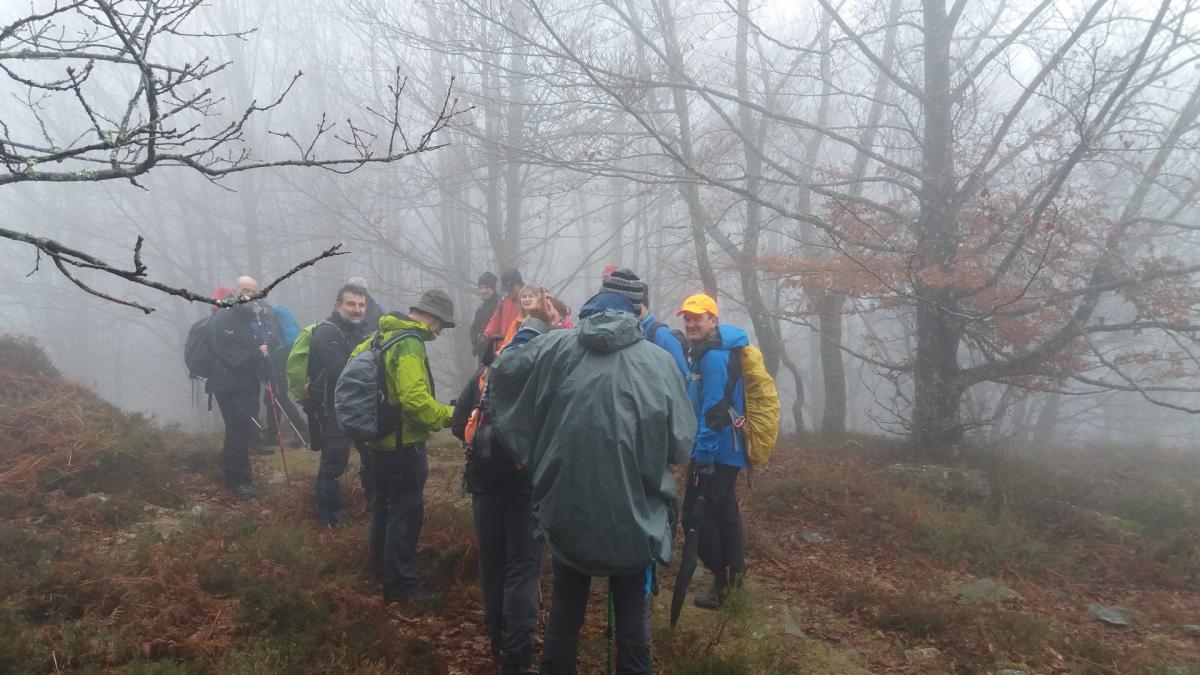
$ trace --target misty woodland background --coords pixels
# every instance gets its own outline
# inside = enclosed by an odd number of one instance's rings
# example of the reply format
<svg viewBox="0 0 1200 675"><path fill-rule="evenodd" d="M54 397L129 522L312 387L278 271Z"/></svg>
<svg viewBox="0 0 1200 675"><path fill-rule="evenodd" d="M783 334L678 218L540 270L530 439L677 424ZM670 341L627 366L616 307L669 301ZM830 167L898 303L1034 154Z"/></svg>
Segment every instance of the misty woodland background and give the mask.
<svg viewBox="0 0 1200 675"><path fill-rule="evenodd" d="M423 611L383 605L366 570L365 500L348 475L349 525L330 531L312 522L315 454L299 449L254 458L262 499L236 504L218 487L219 423L186 378L182 343L212 290L248 273L265 283L294 271L268 295L308 325L328 314L338 286L360 275L387 309L403 309L430 287L450 291L463 327L475 311L477 275L514 266L576 309L596 290L606 263L631 267L650 283L652 311L669 322L681 298L702 290L719 297L723 320L750 329L783 395L785 433L771 462L742 487L750 578L719 613L687 609L677 630L666 627L665 596L655 599L655 670L664 673L1200 673L1200 456L1198 448L1200 197L1200 0L209 0L3 0L0 12L0 672L241 673L480 673L488 668L470 501L461 488L462 448L448 436L433 439L418 567L446 603ZM465 328L455 328L430 345L438 388L447 399L475 369ZM581 639L581 673L603 671L605 596L596 591Z"/></svg>
<svg viewBox="0 0 1200 675"><path fill-rule="evenodd" d="M664 319L689 292L718 292L727 320L751 328L792 408L785 422L792 430L908 434L932 453L955 447L962 435L994 441L1177 443L1196 430L1196 254L1197 26L1194 2L880 2L622 1L220 2L196 9L188 1L125 2L117 11L188 9L178 29L152 34L145 54L178 69L204 62L210 72L171 91L182 101L207 91L204 104L182 109L162 126L201 138L223 128L254 103L262 107L208 163L344 156L347 148L383 154L395 119L415 141L444 113L448 89L457 115L428 144L448 146L341 174L317 168L267 168L210 179L189 167L158 166L136 179L94 182L73 159L31 165L14 149L6 160L4 224L124 264L138 235L147 238L142 255L152 279L205 294L244 272L267 280L340 241L351 254L325 260L284 283L270 297L310 323L327 313L336 287L348 276L364 275L387 308L403 308L425 288L447 288L465 320L474 309L474 280L480 272L515 266L577 308L594 290L606 262L632 267L651 283L653 307ZM81 270L94 287L157 308L150 316L86 296L44 260L36 274L33 248L4 241L0 315L8 329L36 336L64 370L120 405L200 428L212 419L192 402L180 355L186 328L207 309ZM70 11L43 21L34 49L20 30L0 41L6 147L61 149L94 143L127 112L146 120L138 69L110 61L29 59L51 39L82 39L90 22ZM458 329L434 347L438 379L455 385L469 374L467 335ZM31 168L64 171L73 182L29 182ZM27 3L5 3L0 24L26 17ZM89 76L73 91L64 69L70 65ZM61 83L55 91L28 86L30 81Z"/></svg>

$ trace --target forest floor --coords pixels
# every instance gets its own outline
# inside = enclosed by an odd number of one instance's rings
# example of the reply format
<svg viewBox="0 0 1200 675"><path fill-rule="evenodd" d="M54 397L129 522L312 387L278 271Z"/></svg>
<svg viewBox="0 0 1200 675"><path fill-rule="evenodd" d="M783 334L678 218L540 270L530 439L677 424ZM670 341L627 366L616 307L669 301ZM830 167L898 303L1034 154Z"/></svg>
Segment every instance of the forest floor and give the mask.
<svg viewBox="0 0 1200 675"><path fill-rule="evenodd" d="M673 568L666 568L654 607L656 673L1200 673L1200 452L1126 447L989 451L931 470L885 439L859 438L835 442L787 438L770 464L741 485L749 561L747 586L717 613L686 606L677 629L666 626ZM218 486L219 438L191 436L105 404L82 386L63 380L37 347L0 335L0 673L73 672L168 673L216 672L493 673L482 622L469 497L460 488L461 452L448 436L433 443L418 566L430 587L446 594L437 605L418 608L383 604L366 568L366 513L353 465L344 482L353 522L333 530L318 528L313 515L314 452L288 448L286 478L278 452L254 457L260 500L237 502ZM596 583L582 640L580 673L605 672L605 587ZM708 587L701 571L692 588Z"/></svg>

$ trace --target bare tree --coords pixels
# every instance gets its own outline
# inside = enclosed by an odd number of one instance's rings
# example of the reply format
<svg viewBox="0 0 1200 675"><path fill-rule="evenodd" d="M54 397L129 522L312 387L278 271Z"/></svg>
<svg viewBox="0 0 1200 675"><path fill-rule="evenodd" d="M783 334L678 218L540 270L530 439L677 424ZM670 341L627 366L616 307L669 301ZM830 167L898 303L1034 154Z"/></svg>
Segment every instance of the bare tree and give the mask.
<svg viewBox="0 0 1200 675"><path fill-rule="evenodd" d="M462 112L448 87L433 120L417 134L405 130L400 106L405 84L398 71L389 86L391 109L368 110L373 129L349 119L339 123L322 116L312 132L270 131L290 153L275 159L257 158L245 141L248 122L280 106L303 73L296 72L275 99L262 103L253 100L233 116L222 113L226 100L209 86L213 76L231 65L198 53L193 60L183 56L197 40L247 40L250 30L223 34L189 32L189 21L204 4L198 0L57 0L50 6L19 15L0 28L0 71L23 96L21 112L10 109L0 120L0 187L25 182L89 182L124 179L138 186L138 178L161 166L186 167L213 181L232 174L273 167L314 167L345 174L370 164L386 164L444 147L435 137ZM97 271L192 301L212 302L205 295L151 281L142 258L142 238L134 245L132 266L121 268L57 241L14 229L0 227L0 237L32 245L80 288L102 298L150 312L152 308L96 290L78 277L79 270ZM262 289L262 296L291 273L339 253L336 246L300 264ZM114 95L111 86L124 81L129 85L126 95ZM71 102L73 114L65 114L64 100Z"/></svg>
<svg viewBox="0 0 1200 675"><path fill-rule="evenodd" d="M755 209L803 224L814 233L791 262L779 261L773 268L830 301L793 312L802 322L815 313L837 349L869 363L896 388L887 401L918 448L937 454L954 446L967 428L988 421L963 417L965 392L985 382L1050 392L1067 382L1076 394L1116 389L1190 413L1197 367L1194 219L1197 187L1189 159L1197 144L1198 93L1184 75L1197 61L1194 0L1163 0L1150 11L1095 0L1078 9L1043 0L1030 7L919 0L820 5L837 30L819 45L762 27L749 3L653 0L649 22L640 20L635 2L566 3L552 8L538 0L522 0L534 20L529 27L494 18L560 68L562 98L605 99L632 120L670 169L650 172L632 160L606 170L677 185L691 216L699 259L711 240L737 266L752 261ZM827 89L820 68L783 69L774 87L791 105L774 105L730 70L721 50L697 48L732 12L741 22L741 36L755 34L801 63L838 63L837 82ZM872 312L876 329L851 341L837 339L833 325L843 297L855 313ZM637 68L611 46L627 30L649 54L648 66ZM912 348L889 354L879 344L912 329ZM756 203L743 224L725 216L739 199ZM773 133L757 135L758 117L771 122ZM754 300L753 285L742 284L748 306ZM663 106L652 96L669 91L671 101ZM812 198L798 207L797 189ZM803 151L818 138L820 153ZM813 256L814 245L831 255Z"/></svg>

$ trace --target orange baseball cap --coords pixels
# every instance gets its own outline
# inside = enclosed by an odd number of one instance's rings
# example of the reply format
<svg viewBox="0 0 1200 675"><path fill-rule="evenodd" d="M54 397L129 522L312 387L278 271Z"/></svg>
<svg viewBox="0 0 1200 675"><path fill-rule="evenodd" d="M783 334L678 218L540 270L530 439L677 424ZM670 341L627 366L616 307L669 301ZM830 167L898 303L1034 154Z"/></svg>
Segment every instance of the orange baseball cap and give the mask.
<svg viewBox="0 0 1200 675"><path fill-rule="evenodd" d="M687 298L676 313L677 316L687 313L696 314L702 314L707 313L715 316L719 316L717 302L711 297L705 294L696 294Z"/></svg>

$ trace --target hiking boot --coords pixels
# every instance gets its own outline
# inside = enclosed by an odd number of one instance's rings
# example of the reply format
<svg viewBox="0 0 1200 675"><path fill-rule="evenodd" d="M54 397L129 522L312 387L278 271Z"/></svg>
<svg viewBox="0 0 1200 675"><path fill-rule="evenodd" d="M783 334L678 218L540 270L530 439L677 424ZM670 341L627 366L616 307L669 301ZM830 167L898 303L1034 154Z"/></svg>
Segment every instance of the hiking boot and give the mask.
<svg viewBox="0 0 1200 675"><path fill-rule="evenodd" d="M728 586L727 576L724 573L720 574L714 574L713 584L708 592L696 596L693 601L694 605L699 608L715 610L719 608L724 602L726 598Z"/></svg>
<svg viewBox="0 0 1200 675"><path fill-rule="evenodd" d="M694 605L699 608L713 610L719 609L723 604L726 598L725 593L721 591L712 590L707 593L696 596L693 601Z"/></svg>

